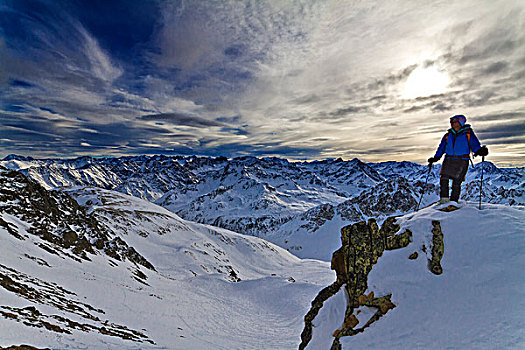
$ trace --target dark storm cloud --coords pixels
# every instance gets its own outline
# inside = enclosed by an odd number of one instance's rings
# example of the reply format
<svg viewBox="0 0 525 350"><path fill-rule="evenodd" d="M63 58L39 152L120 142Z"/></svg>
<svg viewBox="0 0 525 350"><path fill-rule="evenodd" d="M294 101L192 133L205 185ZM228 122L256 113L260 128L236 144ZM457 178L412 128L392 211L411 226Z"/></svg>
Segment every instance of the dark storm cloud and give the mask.
<svg viewBox="0 0 525 350"><path fill-rule="evenodd" d="M523 144L523 136L519 137L508 138L510 137L492 139L488 138L487 141L490 147L490 144L499 145L516 145Z"/></svg>
<svg viewBox="0 0 525 350"><path fill-rule="evenodd" d="M150 121L164 121L172 123L178 125L190 126L195 127L226 127L226 124L220 122L207 120L203 118L196 116L191 116L180 113L160 113L162 114L145 115L140 117L139 120Z"/></svg>
<svg viewBox="0 0 525 350"><path fill-rule="evenodd" d="M12 79L9 83L11 86L16 87L28 88L35 87L35 85L29 82L22 80L16 79Z"/></svg>
<svg viewBox="0 0 525 350"><path fill-rule="evenodd" d="M477 127L476 131L480 139L484 141L490 141L496 143L505 142L505 140L510 140L521 139L521 141L525 140L525 119L522 118L521 120L517 120L508 122L503 121L497 125Z"/></svg>
<svg viewBox="0 0 525 350"><path fill-rule="evenodd" d="M174 134L161 128L143 127L138 128L126 123L88 124L89 130L84 129L79 125L72 127L61 127L60 123L47 120L32 121L27 119L4 123L0 131L0 138L5 146L11 147L15 145L21 150L32 151L36 144L42 152L48 154L54 154L60 150L68 154L77 152L85 152L89 150L119 149L123 152L135 153L143 149L145 144L158 143L157 154L162 148L163 141L174 141L179 140L183 142L195 139L195 135L187 133ZM90 145L82 147L81 142Z"/></svg>
<svg viewBox="0 0 525 350"><path fill-rule="evenodd" d="M21 142L30 142L40 147L45 145L45 143L55 141L57 138L57 136L53 134L47 134L41 131L36 131L30 130L23 128L4 126L0 131L0 139L10 143L12 145L16 145Z"/></svg>
<svg viewBox="0 0 525 350"><path fill-rule="evenodd" d="M503 122L507 120L517 119L521 119L525 124L525 112L504 112L502 113L494 113L477 116L475 116L475 120L478 121L501 121Z"/></svg>
<svg viewBox="0 0 525 350"><path fill-rule="evenodd" d="M225 117L220 117L216 119L219 122L229 124L237 124L241 122L242 121L242 117L239 115L235 115L237 116Z"/></svg>
<svg viewBox="0 0 525 350"><path fill-rule="evenodd" d="M206 156L226 156L230 158L244 156L248 155L253 156L259 156L278 155L285 158L306 159L311 159L317 156L319 152L317 148L300 148L283 146L267 145L259 145L255 146L244 143L233 143L217 146L207 147L205 148L180 146L168 149L174 154L189 155L196 154Z"/></svg>
<svg viewBox="0 0 525 350"><path fill-rule="evenodd" d="M491 63L484 71L485 74L497 74L502 72L508 68L509 64L510 63L506 62L498 61L500 62Z"/></svg>

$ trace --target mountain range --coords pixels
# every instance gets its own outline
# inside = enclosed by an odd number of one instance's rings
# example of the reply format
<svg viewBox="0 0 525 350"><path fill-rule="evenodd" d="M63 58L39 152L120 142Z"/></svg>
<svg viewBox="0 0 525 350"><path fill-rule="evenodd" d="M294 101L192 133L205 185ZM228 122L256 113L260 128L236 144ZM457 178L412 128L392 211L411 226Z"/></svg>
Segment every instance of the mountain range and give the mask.
<svg viewBox="0 0 525 350"><path fill-rule="evenodd" d="M302 325L302 315L308 306L304 299L313 296L318 287L334 278L328 263L314 260L301 260L280 247L261 239L206 225L185 221L172 212L144 200L114 191L97 188L78 188L65 191L50 191L19 173L0 166L0 346L31 345L19 349L52 348L170 349L293 348ZM260 331L271 326L272 332Z"/></svg>
<svg viewBox="0 0 525 350"><path fill-rule="evenodd" d="M308 162L292 162L278 158L241 157L232 159L189 156L145 156L112 158L36 159L11 155L0 161L0 165L20 172L48 189L75 187L96 187L119 192L149 201L165 208L187 220L223 228L240 233L264 238L292 252L299 257L328 260L339 239L333 227L374 217L379 218L407 213L416 209L423 190L422 207L438 200L439 166L429 167L410 162L365 163L356 158L351 160L333 159ZM479 202L481 170L483 166L483 202L521 206L525 204L525 168L499 168L489 162L478 163L470 169L463 187L461 200ZM327 241L323 245L306 243L321 240ZM428 184L424 186L428 174Z"/></svg>

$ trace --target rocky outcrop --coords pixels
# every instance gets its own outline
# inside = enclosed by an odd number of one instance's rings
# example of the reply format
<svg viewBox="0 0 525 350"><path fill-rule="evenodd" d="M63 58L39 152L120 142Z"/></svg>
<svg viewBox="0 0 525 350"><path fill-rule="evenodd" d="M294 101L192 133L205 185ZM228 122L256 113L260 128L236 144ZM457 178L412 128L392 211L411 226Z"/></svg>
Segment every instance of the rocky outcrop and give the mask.
<svg viewBox="0 0 525 350"><path fill-rule="evenodd" d="M50 350L49 348L45 348L45 349L38 348L28 345L23 344L21 345L14 345L7 347L1 349L10 350Z"/></svg>
<svg viewBox="0 0 525 350"><path fill-rule="evenodd" d="M327 203L314 208L309 210L301 216L301 220L306 221L301 227L313 232L317 231L326 221L332 220L335 214L334 208L335 207Z"/></svg>
<svg viewBox="0 0 525 350"><path fill-rule="evenodd" d="M337 278L335 282L322 290L311 303L311 307L305 317L305 326L301 335L301 343L298 349L305 349L312 338L313 321L319 312L326 300L338 293L343 286L347 297L347 304L343 325L332 334L334 338L331 349L341 349L340 338L346 336L352 336L362 332L396 306L391 300L392 294L377 297L373 291L368 291L368 275L385 250L393 250L407 247L412 240L412 232L406 228L402 233L398 233L401 228L396 222L396 217L390 217L385 220L380 229L375 219L364 221L343 227L341 231L341 238L342 246L332 254L331 267L336 273ZM430 250L423 246L422 251L428 255L428 269L437 276L443 272L441 261L444 254L444 237L439 220L432 220L432 240ZM358 316L363 306L376 309L375 313L362 326L357 328L360 322ZM416 260L419 255L417 251L410 254L409 259Z"/></svg>
<svg viewBox="0 0 525 350"><path fill-rule="evenodd" d="M342 327L334 332L334 340L332 348L337 350L340 346L339 337L354 335L363 331L395 306L391 301L391 295L376 297L373 292L364 295L368 288L368 275L385 250L391 250L405 247L411 242L412 234L408 229L399 234L400 226L395 223L395 217L389 217L380 228L374 219L346 226L341 229L341 237L342 245L332 256L332 269L336 271L337 279L333 284L323 289L314 300L311 308L305 317L305 327L301 335L302 341L298 349L305 349L312 336L312 322L327 299L334 295L344 286L348 302ZM354 311L361 306L366 306L377 309L376 313L361 328L356 328L358 321Z"/></svg>
<svg viewBox="0 0 525 350"><path fill-rule="evenodd" d="M115 237L112 232L98 222L94 215L87 213L69 194L62 191L49 191L36 182L15 171L11 171L0 166L0 226L6 229L8 233L21 240L26 239L28 234L39 236L43 241L37 243L41 248L55 255L66 256L77 261L90 260L89 255L101 252L119 261L128 260L152 270L155 268L132 247L128 246L121 238ZM19 227L13 223L18 220L26 224L27 228Z"/></svg>
<svg viewBox="0 0 525 350"><path fill-rule="evenodd" d="M441 260L444 254L444 237L442 231L440 222L434 219L432 222L433 227L432 230L432 244L431 257L428 262L428 267L431 272L437 275L443 274L443 270L441 264Z"/></svg>
<svg viewBox="0 0 525 350"><path fill-rule="evenodd" d="M417 194L414 190L414 185L406 179L402 177L392 177L369 189L364 191L357 196L348 201L349 203L357 205L362 213L368 216L391 215L396 212L407 212L416 208L417 202Z"/></svg>
<svg viewBox="0 0 525 350"><path fill-rule="evenodd" d="M94 332L135 342L155 344L144 332L131 329L124 325L111 322L106 318L105 311L89 304L79 298L74 292L54 283L33 277L15 269L0 264L0 288L7 292L12 293L34 304L26 307L13 307L4 305L0 306L0 317L22 323L29 327L40 328L58 334L71 334L75 331ZM14 349L37 349L23 346L10 348ZM55 310L55 312L48 314L49 310ZM57 314L56 310L60 310L62 314Z"/></svg>

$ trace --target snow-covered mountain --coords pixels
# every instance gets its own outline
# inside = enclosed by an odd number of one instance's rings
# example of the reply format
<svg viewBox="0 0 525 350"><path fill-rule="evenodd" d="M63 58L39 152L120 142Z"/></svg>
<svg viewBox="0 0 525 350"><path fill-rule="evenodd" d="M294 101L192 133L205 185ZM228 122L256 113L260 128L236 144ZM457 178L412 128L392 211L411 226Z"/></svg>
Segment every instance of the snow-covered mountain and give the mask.
<svg viewBox="0 0 525 350"><path fill-rule="evenodd" d="M185 221L172 212L146 201L114 191L97 188L71 188L67 191L49 191L18 173L0 166L0 347L27 344L39 348L216 349L265 348L295 348L302 323L302 317L308 306L308 301L322 284L328 283L334 276L326 262L299 259L283 249L256 237L242 235L223 229Z"/></svg>
<svg viewBox="0 0 525 350"><path fill-rule="evenodd" d="M346 161L340 159L309 162L292 162L277 158L240 157L229 160L223 157L214 158L190 156L186 157L146 156L114 158L95 158L85 157L69 160L39 160L11 155L4 159L0 164L23 173L48 189L76 186L93 186L117 191L153 202L188 220L224 228L237 232L265 238L291 251L301 257L328 259L337 240L332 225L346 224L369 218L403 214L415 210L428 173L429 179L422 202L423 207L437 200L440 166L433 166L429 175L427 166L406 162L364 163L357 159ZM483 202L525 206L525 168L498 168L489 162L484 163ZM468 173L462 196L463 201L479 201L481 166L478 162ZM317 236L313 241L327 240L331 243L308 247L304 237Z"/></svg>
<svg viewBox="0 0 525 350"><path fill-rule="evenodd" d="M318 292L335 281L336 276L327 262L297 258L285 250L262 239L182 219L173 212L147 201L112 190L85 186L48 190L20 173L0 167L0 347L27 344L35 348L182 349L296 349L301 341L304 318ZM525 344L522 328L525 295L523 291L524 207L486 203L480 212L475 204L466 203L460 210L445 214L432 206L398 217L397 222L402 228L412 230L412 241L405 248L384 252L369 274L367 295L374 290L376 296L391 294L395 308L359 335L340 338L343 348L522 348ZM314 207L303 214L319 220L300 220L298 215L283 225L310 223L302 243L310 248L331 243L315 234L330 227L339 244L343 217L352 217L351 207L362 216L379 213L380 207L343 202ZM327 301L314 321L313 336L308 349L329 349L335 330L340 328L345 316L346 298L342 292ZM428 270L433 220L440 220L444 235L443 273L437 277ZM406 178L395 177L395 182L378 182L378 193L365 191L360 194L366 199L387 191L407 193ZM363 305L358 316L361 326L374 313ZM414 260L409 259L416 251L419 256Z"/></svg>

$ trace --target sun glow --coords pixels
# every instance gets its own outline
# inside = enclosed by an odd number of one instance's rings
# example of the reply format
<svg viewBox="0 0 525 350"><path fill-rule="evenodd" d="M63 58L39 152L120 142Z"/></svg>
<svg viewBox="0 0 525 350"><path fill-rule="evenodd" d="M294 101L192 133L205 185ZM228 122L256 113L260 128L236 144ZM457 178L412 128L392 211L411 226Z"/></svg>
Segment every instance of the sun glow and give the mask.
<svg viewBox="0 0 525 350"><path fill-rule="evenodd" d="M447 73L434 66L430 66L428 67L417 67L409 76L406 81L404 86L403 97L410 99L420 97L424 97L439 94L446 92L450 83L450 79Z"/></svg>

